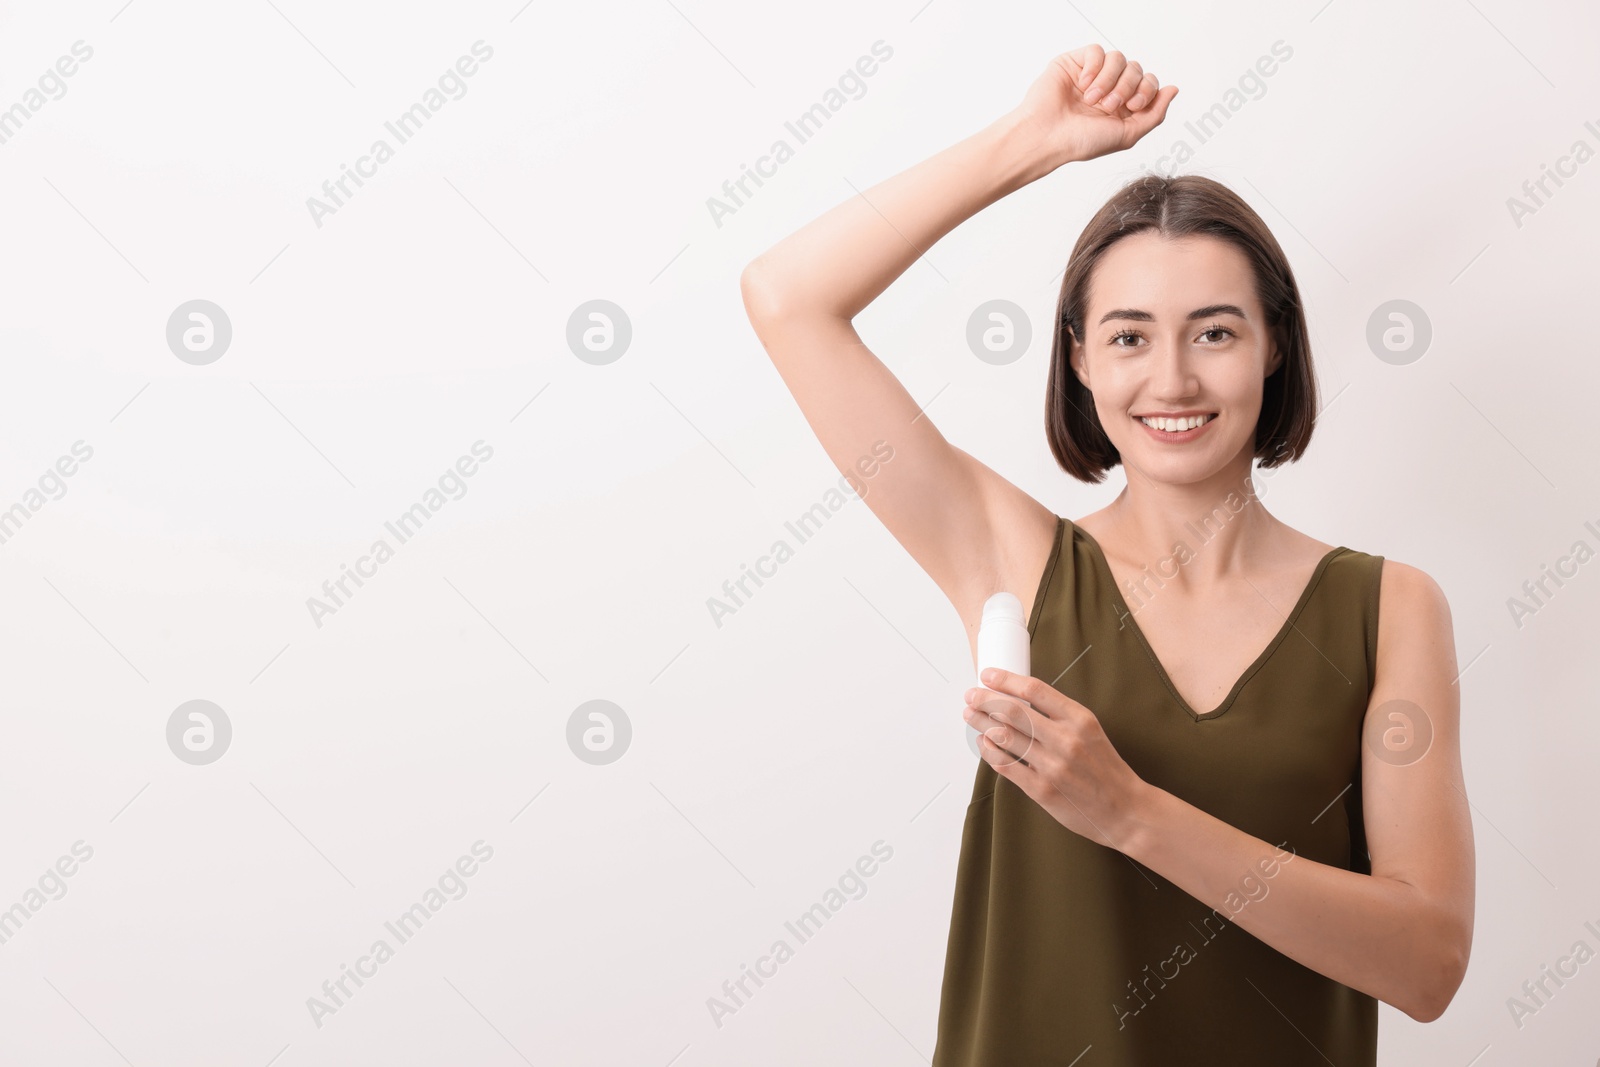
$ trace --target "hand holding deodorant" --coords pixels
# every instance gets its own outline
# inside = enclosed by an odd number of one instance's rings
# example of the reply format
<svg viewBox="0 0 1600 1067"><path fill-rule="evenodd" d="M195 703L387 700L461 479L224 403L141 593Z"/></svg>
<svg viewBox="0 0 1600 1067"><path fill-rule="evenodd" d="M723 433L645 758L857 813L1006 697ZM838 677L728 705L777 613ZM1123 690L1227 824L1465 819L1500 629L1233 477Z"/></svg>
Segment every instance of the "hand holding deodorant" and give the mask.
<svg viewBox="0 0 1600 1067"><path fill-rule="evenodd" d="M1019 599L1011 593L1000 592L991 596L985 603L981 617L977 645L979 684L983 686L981 673L991 666L1020 675L1030 675L1030 637ZM1019 762L1028 765L1024 756L1033 743L1030 735L1026 740L1021 752L1006 751ZM1024 704L1019 698L1010 697Z"/></svg>

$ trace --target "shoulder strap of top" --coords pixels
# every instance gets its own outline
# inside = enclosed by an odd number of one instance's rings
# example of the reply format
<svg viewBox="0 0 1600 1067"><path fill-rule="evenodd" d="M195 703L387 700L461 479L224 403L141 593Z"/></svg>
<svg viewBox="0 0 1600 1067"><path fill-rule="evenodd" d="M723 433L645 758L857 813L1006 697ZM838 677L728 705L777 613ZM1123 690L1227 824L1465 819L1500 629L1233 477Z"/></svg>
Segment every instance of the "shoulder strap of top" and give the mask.
<svg viewBox="0 0 1600 1067"><path fill-rule="evenodd" d="M1379 608L1384 557L1380 555L1370 555L1363 553L1369 567L1366 613L1367 644L1369 669L1369 693L1371 684L1376 678Z"/></svg>
<svg viewBox="0 0 1600 1067"><path fill-rule="evenodd" d="M1065 534L1069 521L1064 517L1057 514L1053 545L1045 565L1036 591L1027 626L1030 638L1034 635L1056 572L1059 567L1065 543Z"/></svg>
<svg viewBox="0 0 1600 1067"><path fill-rule="evenodd" d="M1367 675L1367 692L1371 691L1376 676L1380 591L1384 557L1347 548L1331 561L1329 571L1324 577L1324 583L1332 587L1324 593L1337 599L1336 610L1359 622L1363 638Z"/></svg>

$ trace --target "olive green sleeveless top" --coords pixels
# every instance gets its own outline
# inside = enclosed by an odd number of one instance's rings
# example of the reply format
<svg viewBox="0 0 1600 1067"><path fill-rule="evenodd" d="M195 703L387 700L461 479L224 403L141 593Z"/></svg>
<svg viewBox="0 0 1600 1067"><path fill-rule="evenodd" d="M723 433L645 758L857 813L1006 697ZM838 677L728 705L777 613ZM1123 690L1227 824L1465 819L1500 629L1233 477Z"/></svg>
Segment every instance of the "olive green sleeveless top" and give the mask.
<svg viewBox="0 0 1600 1067"><path fill-rule="evenodd" d="M1154 1067L1236 1065L1376 1067L1377 1000L1305 967L1234 924L1232 915L1274 888L1259 870L1241 871L1237 902L1215 909L1116 850L1068 830L982 760L964 823L932 1067ZM1199 714L1180 696L1140 630L1098 544L1086 531L1058 515L1055 539L1028 622L1032 673L1095 712L1116 750L1143 780L1302 860L1371 874L1361 808L1361 732L1375 671L1381 557L1338 546L1323 558L1281 628L1216 709Z"/></svg>

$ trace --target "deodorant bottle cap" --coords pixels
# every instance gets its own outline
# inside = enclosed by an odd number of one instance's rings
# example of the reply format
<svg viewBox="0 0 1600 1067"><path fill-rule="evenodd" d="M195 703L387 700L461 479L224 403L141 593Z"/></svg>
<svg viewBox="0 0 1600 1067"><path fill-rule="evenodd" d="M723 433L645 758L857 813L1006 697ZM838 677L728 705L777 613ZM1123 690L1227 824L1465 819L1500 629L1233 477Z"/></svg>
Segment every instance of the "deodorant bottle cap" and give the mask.
<svg viewBox="0 0 1600 1067"><path fill-rule="evenodd" d="M986 601L983 610L983 618L986 622L991 619L1000 620L1026 625L1020 600L1014 594L1002 591L994 594Z"/></svg>
<svg viewBox="0 0 1600 1067"><path fill-rule="evenodd" d="M1030 675L1030 639L1020 600L1010 592L997 592L984 603L977 643L978 668L980 683L983 669L994 667L1022 675Z"/></svg>

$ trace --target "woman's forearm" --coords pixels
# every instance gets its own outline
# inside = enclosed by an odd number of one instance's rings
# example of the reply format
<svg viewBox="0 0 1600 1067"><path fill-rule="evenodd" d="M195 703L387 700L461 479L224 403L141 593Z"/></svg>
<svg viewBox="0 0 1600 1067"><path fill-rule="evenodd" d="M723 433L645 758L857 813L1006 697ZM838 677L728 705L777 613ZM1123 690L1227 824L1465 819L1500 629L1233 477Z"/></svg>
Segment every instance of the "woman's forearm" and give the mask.
<svg viewBox="0 0 1600 1067"><path fill-rule="evenodd" d="M1449 916L1410 885L1292 856L1159 788L1149 787L1116 835L1118 848L1270 946L1323 975L1389 1003L1420 1021L1430 1021L1443 1011L1461 982L1467 962L1450 947L1460 943Z"/></svg>
<svg viewBox="0 0 1600 1067"><path fill-rule="evenodd" d="M1052 158L1037 131L1016 112L1010 112L981 130L920 163L839 204L763 253L746 270L742 283L748 299L753 295L768 314L830 314L849 321L872 301L920 255L956 226L1006 195L1051 172L1064 161Z"/></svg>

